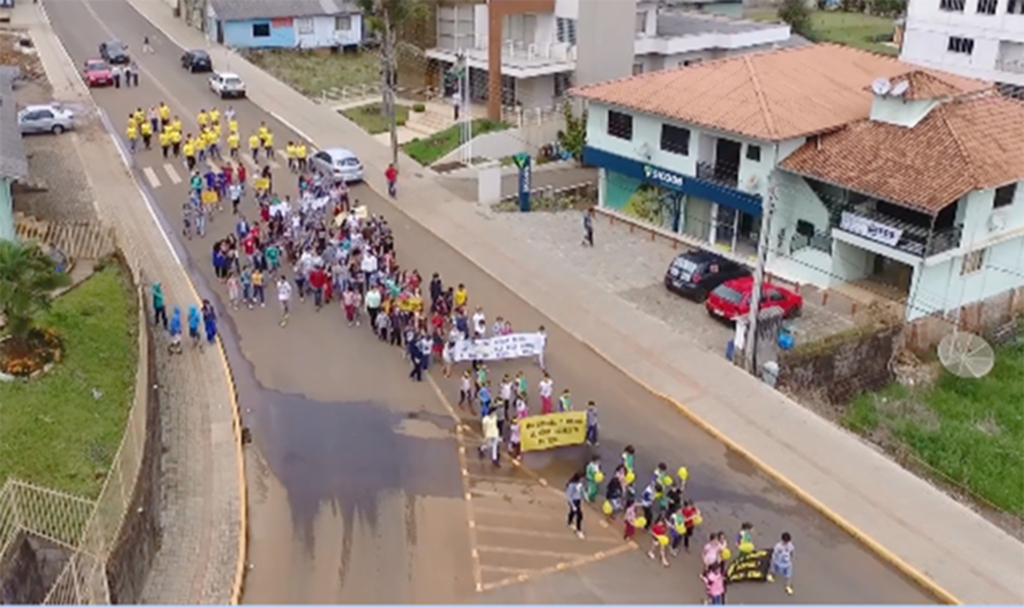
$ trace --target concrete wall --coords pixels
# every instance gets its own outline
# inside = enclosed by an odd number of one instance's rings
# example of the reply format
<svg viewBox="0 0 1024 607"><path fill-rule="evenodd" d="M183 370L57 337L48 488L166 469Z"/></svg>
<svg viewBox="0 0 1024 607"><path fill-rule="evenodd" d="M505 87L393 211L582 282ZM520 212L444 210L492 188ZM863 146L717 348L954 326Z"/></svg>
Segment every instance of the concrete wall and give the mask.
<svg viewBox="0 0 1024 607"><path fill-rule="evenodd" d="M578 0L578 5L576 85L581 86L631 76L633 62L637 0Z"/></svg>
<svg viewBox="0 0 1024 607"><path fill-rule="evenodd" d="M294 23L296 41L299 47L306 49L357 45L362 41L363 33L361 15L355 14L346 16L348 29L344 30L335 29L339 21L333 16L319 16L304 18L295 18Z"/></svg>

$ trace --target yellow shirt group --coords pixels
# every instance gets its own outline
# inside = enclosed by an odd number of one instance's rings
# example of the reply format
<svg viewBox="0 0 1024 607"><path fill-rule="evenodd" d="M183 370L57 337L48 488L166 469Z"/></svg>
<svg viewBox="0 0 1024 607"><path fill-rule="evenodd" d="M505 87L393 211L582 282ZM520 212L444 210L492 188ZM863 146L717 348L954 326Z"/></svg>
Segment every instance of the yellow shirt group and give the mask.
<svg viewBox="0 0 1024 607"><path fill-rule="evenodd" d="M171 112L169 107L162 103L159 107L158 112L160 119L165 123L169 121L171 116Z"/></svg>

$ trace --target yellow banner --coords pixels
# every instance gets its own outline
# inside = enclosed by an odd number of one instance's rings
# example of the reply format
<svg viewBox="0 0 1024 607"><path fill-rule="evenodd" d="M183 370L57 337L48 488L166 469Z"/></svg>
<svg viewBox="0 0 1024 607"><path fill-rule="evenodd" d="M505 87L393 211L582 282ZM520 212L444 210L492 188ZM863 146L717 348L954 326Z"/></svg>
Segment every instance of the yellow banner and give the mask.
<svg viewBox="0 0 1024 607"><path fill-rule="evenodd" d="M583 444L586 438L586 412L575 412L555 413L544 415L529 416L520 421L521 439L521 451L531 451L543 450L565 446Z"/></svg>

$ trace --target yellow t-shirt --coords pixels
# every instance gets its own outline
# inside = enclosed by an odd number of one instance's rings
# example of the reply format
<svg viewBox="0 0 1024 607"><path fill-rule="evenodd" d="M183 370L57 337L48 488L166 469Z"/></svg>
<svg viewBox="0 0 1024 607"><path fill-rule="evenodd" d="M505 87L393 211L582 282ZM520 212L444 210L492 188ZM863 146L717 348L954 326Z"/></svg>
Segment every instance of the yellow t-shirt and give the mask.
<svg viewBox="0 0 1024 607"><path fill-rule="evenodd" d="M168 147L171 143L171 136L169 132L165 131L159 134L159 139L161 147Z"/></svg>
<svg viewBox="0 0 1024 607"><path fill-rule="evenodd" d="M209 113L209 119L212 124L218 124L220 120L220 113L217 109L212 109Z"/></svg>
<svg viewBox="0 0 1024 607"><path fill-rule="evenodd" d="M254 286L263 286L263 277L262 272L258 270L254 270L251 275L251 281Z"/></svg>
<svg viewBox="0 0 1024 607"><path fill-rule="evenodd" d="M183 152L186 157L190 157L194 156L196 152L195 147L192 141L186 141L183 147Z"/></svg>
<svg viewBox="0 0 1024 607"><path fill-rule="evenodd" d="M206 127L208 123L208 114L205 112L200 112L197 116L197 122L200 127Z"/></svg>
<svg viewBox="0 0 1024 607"><path fill-rule="evenodd" d="M229 124L229 130L232 132L237 133L239 129L238 128L238 123L236 119L231 119L228 124Z"/></svg>
<svg viewBox="0 0 1024 607"><path fill-rule="evenodd" d="M145 121L145 114L141 110L137 110L133 115L135 122L140 124Z"/></svg>
<svg viewBox="0 0 1024 607"><path fill-rule="evenodd" d="M169 134L172 143L179 143L182 141L182 137L181 132L176 130L172 130Z"/></svg>
<svg viewBox="0 0 1024 607"><path fill-rule="evenodd" d="M219 138L214 130L210 129L212 130L207 130L204 134L205 143L209 146L217 143Z"/></svg>
<svg viewBox="0 0 1024 607"><path fill-rule="evenodd" d="M273 146L273 134L269 132L263 137L263 145L265 148L269 148Z"/></svg>
<svg viewBox="0 0 1024 607"><path fill-rule="evenodd" d="M257 135L253 135L248 138L249 147L252 149L257 149L260 144L260 139Z"/></svg>
<svg viewBox="0 0 1024 607"><path fill-rule="evenodd" d="M240 143L240 139L237 133L231 133L228 137L228 143L231 149L238 149Z"/></svg>
<svg viewBox="0 0 1024 607"><path fill-rule="evenodd" d="M265 125L261 125L258 130L258 134L260 138L260 139L264 139L269 132L269 129Z"/></svg>
<svg viewBox="0 0 1024 607"><path fill-rule="evenodd" d="M140 124L141 134L144 136L152 135L152 124L148 121L142 121Z"/></svg>
<svg viewBox="0 0 1024 607"><path fill-rule="evenodd" d="M297 147L290 144L286 146L286 156L290 159L294 159L297 155Z"/></svg>
<svg viewBox="0 0 1024 607"><path fill-rule="evenodd" d="M165 105L161 105L158 110L160 119L165 122L169 121L171 113L169 108Z"/></svg>
<svg viewBox="0 0 1024 607"><path fill-rule="evenodd" d="M203 151L207 148L207 144L205 135L199 135L193 142L198 152L199 151Z"/></svg>
<svg viewBox="0 0 1024 607"><path fill-rule="evenodd" d="M296 146L296 152L298 159L303 160L306 158L307 153L307 149L305 145Z"/></svg>
<svg viewBox="0 0 1024 607"><path fill-rule="evenodd" d="M172 121L171 126L172 129L177 132L180 133L182 132L182 123L180 119L176 119Z"/></svg>
<svg viewBox="0 0 1024 607"><path fill-rule="evenodd" d="M129 124L126 130L126 135L129 140L133 140L137 138L138 134L136 127L134 123L129 123Z"/></svg>
<svg viewBox="0 0 1024 607"><path fill-rule="evenodd" d="M454 292L453 298L453 302L456 307L460 307L465 305L468 299L468 292L464 289L459 289Z"/></svg>

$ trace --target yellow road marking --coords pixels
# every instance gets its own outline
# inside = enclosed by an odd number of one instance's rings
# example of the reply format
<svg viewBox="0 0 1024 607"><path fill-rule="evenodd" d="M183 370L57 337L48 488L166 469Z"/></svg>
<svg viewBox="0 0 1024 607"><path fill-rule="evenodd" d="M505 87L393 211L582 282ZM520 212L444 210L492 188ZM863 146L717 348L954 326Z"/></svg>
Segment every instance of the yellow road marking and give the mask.
<svg viewBox="0 0 1024 607"><path fill-rule="evenodd" d="M592 555L570 561L564 561L552 566L511 577L495 582L482 585L481 591L487 591L529 581L548 574L579 567L611 557L638 549L638 545L632 541L614 549L600 552Z"/></svg>
<svg viewBox="0 0 1024 607"><path fill-rule="evenodd" d="M573 539L569 535L562 533L545 532L521 529L517 528L499 527L484 525L477 525L477 528L480 533L485 533L506 534L541 538L564 539ZM585 541L592 541L618 544L622 541L619 537L598 538L587 536Z"/></svg>

